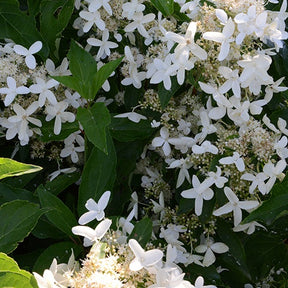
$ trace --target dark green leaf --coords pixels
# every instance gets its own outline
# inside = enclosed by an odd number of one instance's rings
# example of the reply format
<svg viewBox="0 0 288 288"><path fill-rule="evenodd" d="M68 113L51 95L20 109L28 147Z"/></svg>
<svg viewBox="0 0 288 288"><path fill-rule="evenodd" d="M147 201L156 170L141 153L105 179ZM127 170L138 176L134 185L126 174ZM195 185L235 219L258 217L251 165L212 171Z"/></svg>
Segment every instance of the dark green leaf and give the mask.
<svg viewBox="0 0 288 288"><path fill-rule="evenodd" d="M287 262L288 256L288 251L286 246L281 240L276 237L272 235L271 236L266 233L260 232L262 233L255 233L249 237L245 245L245 247L247 258L247 262L249 266L251 273L254 277L256 282L268 276L268 274L273 266L277 269L284 266Z"/></svg>
<svg viewBox="0 0 288 288"><path fill-rule="evenodd" d="M203 201L203 207L201 215L199 216L199 220L204 224L209 221L212 215L214 208L216 200L216 197L213 197L211 200L207 201Z"/></svg>
<svg viewBox="0 0 288 288"><path fill-rule="evenodd" d="M39 219L37 224L34 229L33 228L32 234L39 239L45 239L49 238L54 239L63 239L67 238L67 235L57 228L49 221L45 215L42 215Z"/></svg>
<svg viewBox="0 0 288 288"><path fill-rule="evenodd" d="M112 137L121 142L128 142L138 140L142 140L151 137L155 130L151 127L150 121L142 120L139 123L135 123L126 118L116 118L112 117L111 120L110 130Z"/></svg>
<svg viewBox="0 0 288 288"><path fill-rule="evenodd" d="M164 16L168 16L173 14L174 10L174 0L151 0L151 2Z"/></svg>
<svg viewBox="0 0 288 288"><path fill-rule="evenodd" d="M107 154L106 132L106 128L110 123L110 116L109 112L104 103L99 102L94 104L91 108L78 108L77 118L80 122L84 128L85 134L88 137L89 141L93 143L97 148Z"/></svg>
<svg viewBox="0 0 288 288"><path fill-rule="evenodd" d="M164 83L159 84L159 88L158 93L161 105L162 108L164 109L168 104L171 98L178 90L181 86L178 83L176 77L173 77L171 78L172 82L172 86L170 90L166 90L163 84Z"/></svg>
<svg viewBox="0 0 288 288"><path fill-rule="evenodd" d="M35 42L40 40L43 44L43 48L41 50L38 54L44 59L48 58L49 50L45 42L36 28L35 21L32 16L28 16L19 9L19 2L16 0L0 0L0 38L2 39L6 38L11 39L17 44L23 45L24 47L28 48Z"/></svg>
<svg viewBox="0 0 288 288"><path fill-rule="evenodd" d="M54 131L54 121L48 121L50 122L44 121L43 120L43 125L41 128L42 135L40 137L41 141L45 142L56 141L61 141L68 137L70 134L75 132L79 130L79 123L76 121L72 123L66 122L67 123L62 123L61 133L59 135L55 135L53 131Z"/></svg>
<svg viewBox="0 0 288 288"><path fill-rule="evenodd" d="M97 63L91 54L78 45L76 42L72 41L70 49L68 55L70 61L69 66L71 72L73 76L58 76L52 77L61 83L70 88L77 91L83 98L88 99L94 99L97 91L94 90L95 82L95 78L97 74Z"/></svg>
<svg viewBox="0 0 288 288"><path fill-rule="evenodd" d="M261 221L269 225L282 213L285 211L288 211L288 176L286 176L283 182L277 184L273 186L272 190L270 191L271 197L267 200L262 203L260 207L253 211L244 219L243 223L248 223L254 221Z"/></svg>
<svg viewBox="0 0 288 288"><path fill-rule="evenodd" d="M106 80L111 75L113 71L115 71L121 62L123 58L123 57L117 59L107 63L100 68L98 72L94 82L92 82L95 95L100 89Z"/></svg>
<svg viewBox="0 0 288 288"><path fill-rule="evenodd" d="M42 169L42 167L30 164L25 164L8 158L4 158L0 157L0 179L2 179L8 177L19 176L24 174L33 173L38 171Z"/></svg>
<svg viewBox="0 0 288 288"><path fill-rule="evenodd" d="M28 3L29 14L34 16L38 14L40 10L40 4L42 0L29 0L27 1Z"/></svg>
<svg viewBox="0 0 288 288"><path fill-rule="evenodd" d="M140 89L135 88L133 85L130 85L125 87L124 100L125 106L128 111L132 109L139 104L139 101L143 96L145 92L145 90L142 86Z"/></svg>
<svg viewBox="0 0 288 288"><path fill-rule="evenodd" d="M12 252L18 246L18 242L22 242L27 235L32 231L36 224L39 218L45 211L39 209L39 205L23 200L16 200L3 204L0 208L0 217L2 225L0 225L0 251L7 253Z"/></svg>
<svg viewBox="0 0 288 288"><path fill-rule="evenodd" d="M72 242L64 241L66 242L61 242L54 244L51 245L45 250L43 252L36 261L32 271L34 271L42 275L44 270L49 268L54 258L56 258L57 262L57 264L64 263L68 264L67 263L72 252L72 248L75 258L80 253L81 249L81 248Z"/></svg>
<svg viewBox="0 0 288 288"><path fill-rule="evenodd" d="M230 281L237 278L237 282L240 284L247 283L247 281L251 280L251 275L250 275L246 260L246 255L245 250L241 242L237 233L233 232L230 226L226 222L219 219L217 222L217 233L221 240L229 247L229 251L219 258L223 264L222 266L229 269L229 275L226 275ZM232 285L234 288L235 284L234 282L234 286Z"/></svg>
<svg viewBox="0 0 288 288"><path fill-rule="evenodd" d="M17 264L14 260L3 253L0 253L0 287L6 288L10 287L17 288L38 288L37 282L36 281L33 275L26 271L19 268Z"/></svg>
<svg viewBox="0 0 288 288"><path fill-rule="evenodd" d="M131 239L136 239L142 247L146 247L146 244L151 240L152 230L152 220L146 217L147 218L144 218L137 223L135 224L134 228L128 238L128 240Z"/></svg>
<svg viewBox="0 0 288 288"><path fill-rule="evenodd" d="M108 154L106 154L98 149L99 148L94 147L91 153L87 162L84 167L81 184L79 189L78 202L78 208L79 216L85 212L85 204L88 199L91 198L97 201L106 190L112 190L114 183L116 175L116 169L117 159L113 141L109 133L107 133L107 140Z"/></svg>
<svg viewBox="0 0 288 288"><path fill-rule="evenodd" d="M195 201L194 199L190 199L180 198L178 211L177 212L178 215L185 213L188 213L192 211L193 210L194 210L195 205Z"/></svg>
<svg viewBox="0 0 288 288"><path fill-rule="evenodd" d="M38 202L37 199L38 201L37 197L33 196L33 193L30 191L23 189L16 188L8 185L4 183L0 183L0 205L4 204L4 203L19 199L22 200L27 200L30 202Z"/></svg>
<svg viewBox="0 0 288 288"><path fill-rule="evenodd" d="M48 42L52 55L58 57L56 49L56 45L55 43L56 39L61 37L61 34L69 22L74 8L74 0L41 0L41 7L40 26L40 30L42 34Z"/></svg>
<svg viewBox="0 0 288 288"><path fill-rule="evenodd" d="M74 235L71 230L73 226L77 226L77 220L76 220L74 215L71 211L59 198L54 195L50 193L42 186L42 185L37 188L37 192L39 196L40 202L42 207L47 209L49 211L45 214L51 223L52 223L59 229L65 233L69 236L73 236Z"/></svg>
<svg viewBox="0 0 288 288"><path fill-rule="evenodd" d="M76 182L80 179L80 174L78 173L72 173L70 174L64 174L57 177L52 181L47 183L46 183L45 187L47 191L55 195L57 195L61 192L63 191L71 185Z"/></svg>
<svg viewBox="0 0 288 288"><path fill-rule="evenodd" d="M208 267L202 267L198 265L194 264L193 265L191 268L189 265L185 272L186 275L185 275L188 280L192 283L194 283L196 279L200 276L202 276L205 280L205 284L209 284L220 285L222 284L220 275L217 271L214 265L212 265ZM218 286L221 287L223 286Z"/></svg>

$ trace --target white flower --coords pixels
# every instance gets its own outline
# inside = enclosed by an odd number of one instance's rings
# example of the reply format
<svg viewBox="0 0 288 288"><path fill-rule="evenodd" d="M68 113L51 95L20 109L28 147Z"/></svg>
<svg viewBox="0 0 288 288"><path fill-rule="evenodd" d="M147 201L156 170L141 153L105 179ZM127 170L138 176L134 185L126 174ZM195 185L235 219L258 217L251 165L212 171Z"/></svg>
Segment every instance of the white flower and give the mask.
<svg viewBox="0 0 288 288"><path fill-rule="evenodd" d="M200 145L202 146L196 145L196 144L192 146L192 149L193 153L198 154L210 153L214 154L218 154L218 149L215 145L211 144L211 142L207 140Z"/></svg>
<svg viewBox="0 0 288 288"><path fill-rule="evenodd" d="M78 92L74 92L72 95L70 91L66 89L64 93L65 93L66 99L63 100L66 102L74 108L76 109L81 106L82 102L82 100L80 94Z"/></svg>
<svg viewBox="0 0 288 288"><path fill-rule="evenodd" d="M149 35L144 26L144 24L148 23L154 20L155 16L153 13L150 13L144 16L142 12L137 12L136 14L135 12L131 18L132 21L133 19L133 22L127 25L124 29L125 32L132 32L137 29L137 30L141 36L142 35L145 38L149 38Z"/></svg>
<svg viewBox="0 0 288 288"><path fill-rule="evenodd" d="M83 32L86 33L91 29L94 24L101 30L103 31L105 28L105 22L101 19L101 15L99 11L93 11L95 12L87 11L81 11L79 14L80 17L87 21L84 26L83 28Z"/></svg>
<svg viewBox="0 0 288 288"><path fill-rule="evenodd" d="M102 36L102 40L97 39L93 38L89 38L88 37L87 42L89 45L98 47L99 45L99 49L96 56L96 60L103 59L107 56L110 56L110 49L117 48L118 46L119 45L111 41L107 41L109 40L109 33L108 29L105 29L103 32Z"/></svg>
<svg viewBox="0 0 288 288"><path fill-rule="evenodd" d="M153 202L153 212L156 214L160 213L160 221L162 220L165 214L165 208L164 195L162 190L159 196L159 203L158 203L152 199L151 200L152 204Z"/></svg>
<svg viewBox="0 0 288 288"><path fill-rule="evenodd" d="M151 125L152 128L158 128L161 124L162 123L155 121L157 120L152 120Z"/></svg>
<svg viewBox="0 0 288 288"><path fill-rule="evenodd" d="M255 231L255 229L257 226L265 229L266 231L266 228L264 226L259 223L255 221L252 221L252 222L244 224L240 224L237 226L233 228L233 229L234 232L238 232L242 231L248 234L249 235L253 234Z"/></svg>
<svg viewBox="0 0 288 288"><path fill-rule="evenodd" d="M214 243L214 239L210 237L205 239L204 238L203 244L201 244L195 248L195 251L198 253L205 253L203 261L203 265L206 267L207 267L213 264L216 260L216 258L213 252L220 254L225 253L229 250L229 247L225 244L221 242L218 242ZM201 280L202 284L204 283Z"/></svg>
<svg viewBox="0 0 288 288"><path fill-rule="evenodd" d="M222 105L227 108L232 108L232 105L228 99L223 95L224 91L222 87L219 87L219 89L216 85L204 83L199 81L200 88L206 93L209 94L211 94L213 98L217 103L218 105ZM216 119L211 117L210 116L210 110L209 115L209 117L213 119ZM225 114L224 112L224 114L223 117ZM219 117L218 119L220 119Z"/></svg>
<svg viewBox="0 0 288 288"><path fill-rule="evenodd" d="M188 230L182 225L169 224L168 223L166 231L163 227L161 227L161 231L159 235L160 238L164 238L167 243L173 245L180 246L184 244L177 239L181 236L180 235L179 233L182 233Z"/></svg>
<svg viewBox="0 0 288 288"><path fill-rule="evenodd" d="M145 9L145 5L142 4L137 1L139 0L134 0L127 2L122 5L122 17L126 17L128 20L132 20L132 16L133 17L135 13L143 12Z"/></svg>
<svg viewBox="0 0 288 288"><path fill-rule="evenodd" d="M288 87L280 86L279 85L281 84L285 77L281 77L281 78L277 80L278 81L272 83L271 85L267 85L265 89L265 98L264 98L267 102L268 104L272 98L274 93L277 93L285 91L288 89Z"/></svg>
<svg viewBox="0 0 288 288"><path fill-rule="evenodd" d="M193 175L192 180L192 182L193 188L186 190L182 191L181 194L182 198L195 199L195 215L200 216L202 212L203 204L203 200L210 200L213 198L214 194L213 190L209 187L213 185L213 182L209 180L205 180L201 183L196 175Z"/></svg>
<svg viewBox="0 0 288 288"><path fill-rule="evenodd" d="M14 50L17 54L25 56L25 62L28 68L31 69L35 69L36 65L36 60L33 54L35 54L41 50L42 48L42 43L41 41L37 41L31 45L28 49L20 45L14 45Z"/></svg>
<svg viewBox="0 0 288 288"><path fill-rule="evenodd" d="M226 24L223 29L222 33L220 32L206 32L203 34L203 38L207 40L211 40L216 42L221 43L220 52L218 56L218 61L222 61L228 56L230 48L230 43L234 41L234 38L231 38L233 34L235 29L235 25L232 19L230 17L228 21Z"/></svg>
<svg viewBox="0 0 288 288"><path fill-rule="evenodd" d="M257 6L253 5L248 8L247 14L243 13L240 13L235 16L234 20L238 25L238 29L240 33L237 35L236 40L236 44L239 45L242 43L246 35L250 35L254 32L258 38L259 37L263 34L266 24L267 15L267 11L262 12L258 16L257 13L256 7Z"/></svg>
<svg viewBox="0 0 288 288"><path fill-rule="evenodd" d="M60 65L56 69L54 63L51 59L47 59L45 64L45 68L46 68L49 74L49 75L54 76L67 76L71 75L71 73L69 69L68 70L69 63L68 59L65 57L62 61Z"/></svg>
<svg viewBox="0 0 288 288"><path fill-rule="evenodd" d="M134 226L131 222L135 215L135 205L134 208L130 212L126 219L124 217L120 217L119 221L118 222L119 227L123 228L122 229L123 234L126 235L126 234L130 235L133 230Z"/></svg>
<svg viewBox="0 0 288 288"><path fill-rule="evenodd" d="M87 226L74 226L72 229L73 234L78 235L85 237L84 240L84 246L86 247L90 246L95 242L97 242L103 238L103 237L109 229L112 223L113 222L109 219L104 219L97 225L95 229L93 229Z"/></svg>
<svg viewBox="0 0 288 288"><path fill-rule="evenodd" d="M177 267L166 267L159 269L157 269L156 274L156 284L151 285L147 288L166 288L170 287L177 288L193 288L192 284L188 281L184 280L185 273L182 273L181 269L180 268L176 266Z"/></svg>
<svg viewBox="0 0 288 288"><path fill-rule="evenodd" d="M128 243L130 248L134 254L136 256L135 257L130 264L129 267L131 271L138 271L144 268L146 269L156 265L156 264L160 262L163 256L163 252L162 251L158 249L154 249L146 251L145 251L135 239L130 239Z"/></svg>
<svg viewBox="0 0 288 288"><path fill-rule="evenodd" d="M172 60L174 64L170 67L172 68L173 66L173 71L175 71L177 77L177 81L179 85L182 85L184 83L185 77L185 72L186 70L189 71L194 68L194 64L196 61L197 60L196 57L192 58L189 59L189 54L188 52L184 52L179 55L173 54L172 55Z"/></svg>
<svg viewBox="0 0 288 288"><path fill-rule="evenodd" d="M129 112L120 114L114 116L114 118L127 118L131 121L137 123L139 123L143 118L143 120L147 120L148 119L144 116L135 112Z"/></svg>
<svg viewBox="0 0 288 288"><path fill-rule="evenodd" d="M168 54L164 61L160 59L156 58L153 60L153 64L152 63L148 68L147 73L147 77L148 79L153 70L153 75L152 73L151 78L150 83L155 84L157 84L163 82L164 86L166 90L170 90L172 85L170 77L174 76L176 70L174 64L173 66L171 60L172 62L171 54ZM151 69L152 65L153 65L153 67L151 71Z"/></svg>
<svg viewBox="0 0 288 288"><path fill-rule="evenodd" d="M239 76L239 71L238 69L232 70L231 68L224 66L220 66L218 72L226 79L228 79L220 86L222 92L225 93L232 89L234 96L238 98L241 98L241 92Z"/></svg>
<svg viewBox="0 0 288 288"><path fill-rule="evenodd" d="M135 219L138 219L138 196L136 191L134 191L131 195L131 202L129 203L128 210L132 209L133 211L134 209L134 213Z"/></svg>
<svg viewBox="0 0 288 288"><path fill-rule="evenodd" d="M258 54L254 56L246 55L243 60L237 61L238 65L244 68L241 74L239 79L243 88L249 87L250 92L257 96L261 90L261 85L266 85L274 83L273 79L267 72L270 67L271 62L272 64L272 58L268 55Z"/></svg>
<svg viewBox="0 0 288 288"><path fill-rule="evenodd" d="M81 135L77 135L81 132L79 131L74 133L73 133L64 140L65 147L61 150L60 157L67 157L70 155L73 163L77 163L79 160L78 154L76 153L83 152L84 152L85 148L85 145L83 137ZM75 146L74 143L75 142L80 146Z"/></svg>
<svg viewBox="0 0 288 288"><path fill-rule="evenodd" d="M54 129L54 133L55 135L59 135L61 131L62 125L62 123L69 122L74 122L75 120L75 116L73 113L63 111L66 110L68 107L68 103L63 101L62 101L60 102L59 102L55 105L54 106L50 105L46 107L46 113L48 114L45 119L47 121L49 121L55 118Z"/></svg>
<svg viewBox="0 0 288 288"><path fill-rule="evenodd" d="M192 163L190 162L188 158L184 159L182 158L178 160L173 160L175 161L171 162L168 168L169 169L180 168L176 185L176 188L178 188L183 184L185 179L186 179L190 184L191 182L190 176L188 170L189 169L192 167Z"/></svg>
<svg viewBox="0 0 288 288"><path fill-rule="evenodd" d="M65 287L63 286L58 286L60 285L55 279L53 274L50 270L46 269L45 269L43 273L43 277L38 274L39 273L33 272L33 276L34 275L36 280L39 287L40 288L52 288Z"/></svg>
<svg viewBox="0 0 288 288"><path fill-rule="evenodd" d="M201 276L199 276L196 280L194 285L192 285L192 288L217 288L216 286L212 285L205 285L204 287L204 278ZM224 243L219 243L222 244ZM215 245L214 248L215 250ZM215 252L217 253L216 250ZM215 244L217 244L216 242ZM214 245L213 243L212 245Z"/></svg>
<svg viewBox="0 0 288 288"><path fill-rule="evenodd" d="M136 62L138 61L135 61L129 46L125 46L124 51L126 60L128 61L129 65L129 76L131 77L128 77L122 80L121 83L122 85L127 86L133 84L134 87L138 89L141 88L141 81L143 81L146 77L146 72L143 71L139 72L137 70L139 63Z"/></svg>
<svg viewBox="0 0 288 288"><path fill-rule="evenodd" d="M62 173L67 174L72 173L76 171L76 168L74 167L68 167L70 168L59 169L49 174L49 181L52 181Z"/></svg>
<svg viewBox="0 0 288 288"><path fill-rule="evenodd" d="M85 207L90 211L85 213L79 218L78 222L80 225L84 225L94 220L95 219L97 219L97 221L101 221L105 216L105 215L104 211L108 204L110 198L111 192L109 191L105 191L101 196L97 203L91 198L86 202Z"/></svg>
<svg viewBox="0 0 288 288"><path fill-rule="evenodd" d="M102 6L111 17L112 15L112 9L110 5L109 6L109 1L111 0L92 0L88 8L89 11L93 12L99 10Z"/></svg>
<svg viewBox="0 0 288 288"><path fill-rule="evenodd" d="M241 209L248 211L255 208L259 205L259 202L255 200L247 201L239 201L239 199L229 187L224 187L224 192L229 202L223 206L213 212L214 217L215 216L221 216L221 215L229 213L233 211L234 223L235 227L239 225L242 220L242 213Z"/></svg>
<svg viewBox="0 0 288 288"><path fill-rule="evenodd" d="M212 180L215 185L219 188L223 188L225 183L229 181L228 180L226 177L222 176L221 175L221 168L217 166L216 165L217 171L215 172L212 171L208 172L209 180Z"/></svg>
<svg viewBox="0 0 288 288"><path fill-rule="evenodd" d="M18 133L18 139L23 142L24 146L25 145L29 142L29 137L33 136L33 132L29 129L28 124L29 122L39 127L43 126L42 125L41 121L30 116L38 109L38 102L36 101L31 104L26 110L24 109L18 104L17 103L13 105L13 109L17 115L11 116L8 118L8 122L17 124L17 132L14 136Z"/></svg>
<svg viewBox="0 0 288 288"><path fill-rule="evenodd" d="M169 132L167 128L166 127L162 127L160 130L160 137L155 137L153 140L151 145L156 148L157 147L162 147L165 157L166 156L170 155L171 151L171 148L169 144Z"/></svg>
<svg viewBox="0 0 288 288"><path fill-rule="evenodd" d="M231 164L235 164L237 169L241 172L243 172L245 169L245 165L243 160L238 152L233 152L233 156L230 156L222 158L219 161L220 164L230 165Z"/></svg>
<svg viewBox="0 0 288 288"><path fill-rule="evenodd" d="M190 52L197 57L202 60L205 60L207 57L207 52L194 42L194 38L196 33L197 25L197 23L192 21L187 28L185 36L182 36L173 32L168 32L164 35L167 39L172 40L178 44L175 50L176 55L180 55L184 52L185 53Z"/></svg>
<svg viewBox="0 0 288 288"><path fill-rule="evenodd" d="M2 88L0 88L0 93L2 94L6 94L6 96L4 100L4 104L5 106L9 106L13 101L18 94L26 94L30 93L30 89L24 86L17 87L16 84L16 82L14 78L8 76L7 79L7 84L8 88L4 87Z"/></svg>
<svg viewBox="0 0 288 288"><path fill-rule="evenodd" d="M266 194L266 187L265 180L269 179L268 178L268 177L265 173L261 172L254 175L250 173L246 173L241 176L241 179L245 180L250 181L252 182L249 188L249 193L252 194L253 194L255 189L258 187L259 190L263 195Z"/></svg>
<svg viewBox="0 0 288 288"><path fill-rule="evenodd" d="M268 175L269 179L268 182L266 184L266 192L265 194L269 193L273 186L276 181L277 178L282 179L283 179L285 175L282 173L285 169L287 164L286 165L286 161L283 159L282 159L275 164L275 167L269 159L269 162L264 165L263 170L263 171L267 177Z"/></svg>
<svg viewBox="0 0 288 288"><path fill-rule="evenodd" d="M29 88L32 93L39 94L39 98L38 103L39 101L39 107L45 106L44 105L47 99L52 105L56 105L57 103L56 97L55 96L53 92L49 90L59 84L60 83L53 79L48 80L47 82L43 79L39 77L36 77L36 80L37 84L34 84L29 87Z"/></svg>

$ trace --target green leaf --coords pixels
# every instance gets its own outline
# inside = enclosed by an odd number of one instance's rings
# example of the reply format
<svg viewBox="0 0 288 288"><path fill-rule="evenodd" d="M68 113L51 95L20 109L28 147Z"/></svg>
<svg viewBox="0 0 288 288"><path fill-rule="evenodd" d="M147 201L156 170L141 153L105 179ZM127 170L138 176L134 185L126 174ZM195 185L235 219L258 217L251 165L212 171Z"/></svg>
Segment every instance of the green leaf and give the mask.
<svg viewBox="0 0 288 288"><path fill-rule="evenodd" d="M40 22L40 30L47 40L48 43L53 56L57 56L56 45L55 43L56 39L61 37L61 34L69 22L74 8L74 0L43 0L41 3L40 13L41 11Z"/></svg>
<svg viewBox="0 0 288 288"><path fill-rule="evenodd" d="M117 59L109 62L102 66L97 73L97 75L95 79L95 82L93 82L95 92L95 96L96 94L100 89L104 83L112 73L113 72L114 72L121 62L123 58L124 57L121 57Z"/></svg>
<svg viewBox="0 0 288 288"><path fill-rule="evenodd" d="M128 238L128 240L131 239L136 239L142 247L145 247L147 243L151 240L152 232L152 220L146 217L135 224L134 228Z"/></svg>
<svg viewBox="0 0 288 288"><path fill-rule="evenodd" d="M34 196L32 192L24 189L21 189L13 187L4 183L0 183L0 205L4 204L4 203L19 199L22 200L26 200L30 202L38 202L38 201L37 197Z"/></svg>
<svg viewBox="0 0 288 288"><path fill-rule="evenodd" d="M43 274L44 270L48 268L51 264L54 258L56 258L57 262L57 264L63 263L67 263L72 252L72 248L75 258L80 253L81 249L81 248L72 242L65 241L50 245L49 247L42 252L36 261L34 267L33 265L33 270L41 275Z"/></svg>
<svg viewBox="0 0 288 288"><path fill-rule="evenodd" d="M225 276L229 281L233 281L233 279L237 279L238 284L245 284L251 280L251 275L250 275L246 260L246 255L244 247L241 242L237 233L233 232L230 226L226 222L219 219L217 222L217 233L219 237L222 241L224 243L229 247L229 251L220 257L221 262L223 266L229 269L229 273ZM237 284L233 283L233 287Z"/></svg>
<svg viewBox="0 0 288 288"><path fill-rule="evenodd" d="M108 155L98 149L97 147L94 147L84 168L82 176L82 180L80 185L78 199L78 210L79 216L85 212L85 204L88 199L91 198L97 201L106 190L112 190L114 183L116 175L116 169L117 159L113 141L109 133L107 133L107 139Z"/></svg>
<svg viewBox="0 0 288 288"><path fill-rule="evenodd" d="M4 158L0 157L0 179L2 179L8 177L19 176L24 174L33 173L38 171L42 169L42 167L30 164L25 164L8 158Z"/></svg>
<svg viewBox="0 0 288 288"><path fill-rule="evenodd" d="M195 200L193 199L180 198L179 205L179 209L178 207L177 214L180 215L185 213L187 214L193 210L195 206Z"/></svg>
<svg viewBox="0 0 288 288"><path fill-rule="evenodd" d="M80 173L69 173L71 174L66 174L60 175L53 180L53 181L46 183L45 188L47 191L55 195L57 195L63 191L71 185L76 182L80 179Z"/></svg>
<svg viewBox="0 0 288 288"><path fill-rule="evenodd" d="M51 78L53 78L70 88L77 91L83 98L88 99L94 99L97 91L94 90L95 83L95 79L97 74L97 63L91 54L78 45L76 42L72 41L70 49L68 55L70 61L69 66L71 72L73 76L55 76Z"/></svg>
<svg viewBox="0 0 288 288"><path fill-rule="evenodd" d="M172 96L178 91L181 86L178 83L176 77L173 77L171 78L172 82L172 86L170 90L166 90L162 82L159 85L158 95L160 100L161 106L164 109L168 104Z"/></svg>
<svg viewBox="0 0 288 288"><path fill-rule="evenodd" d="M49 221L45 215L42 215L39 219L37 224L33 230L32 232L33 236L34 236L39 239L48 239L46 238L55 239L63 239L67 238L67 235L60 230L54 225Z"/></svg>
<svg viewBox="0 0 288 288"><path fill-rule="evenodd" d="M28 236L35 226L39 218L45 211L39 209L39 205L23 200L16 200L3 204L0 208L0 218L2 222L2 225L0 225L0 251L7 253L11 253L18 246L18 242L22 242L26 236Z"/></svg>
<svg viewBox="0 0 288 288"><path fill-rule="evenodd" d="M17 264L14 260L3 253L0 253L0 287L2 288L6 287L6 288L10 287L17 288L38 288L37 282L36 281L33 275L26 271L19 268Z"/></svg>
<svg viewBox="0 0 288 288"><path fill-rule="evenodd" d="M28 48L35 42L39 40L43 42L43 47L38 54L44 59L48 58L49 51L48 47L45 42L41 35L36 28L35 20L34 20L33 16L28 16L19 9L19 2L16 0L0 0L0 38L2 39L6 38L11 39L17 44L23 45L24 47Z"/></svg>
<svg viewBox="0 0 288 288"><path fill-rule="evenodd" d="M67 123L62 123L61 133L59 135L55 135L54 132L54 121L50 121L48 122L46 121L42 121L43 125L41 128L42 135L40 137L41 141L45 142L56 141L61 141L68 137L71 134L79 130L79 123L76 121L72 122L74 123L65 122Z"/></svg>
<svg viewBox="0 0 288 288"><path fill-rule="evenodd" d="M151 137L155 130L151 126L150 121L145 120L141 120L139 123L135 123L126 118L116 118L112 117L111 120L110 130L112 137L121 142L127 142L146 139Z"/></svg>
<svg viewBox="0 0 288 288"><path fill-rule="evenodd" d="M81 123L88 138L90 142L92 142L97 148L107 154L106 132L106 128L110 123L110 116L109 112L104 103L99 102L94 104L91 108L78 108L77 118Z"/></svg>
<svg viewBox="0 0 288 288"><path fill-rule="evenodd" d="M47 209L49 211L45 214L49 220L52 223L59 229L69 236L74 236L74 235L71 230L73 226L77 226L77 220L76 220L74 215L71 211L59 198L54 195L50 193L42 186L42 185L38 187L37 191L40 201L42 207Z"/></svg>
<svg viewBox="0 0 288 288"><path fill-rule="evenodd" d="M271 236L266 233L261 232L259 233L255 233L249 237L245 245L247 260L251 273L254 277L255 281L258 281L268 276L270 270L274 267L277 269L281 267L286 267L283 265L287 264L288 255L288 251L286 246L281 239L278 239L275 235L271 235Z"/></svg>
<svg viewBox="0 0 288 288"><path fill-rule="evenodd" d="M89 100L93 100L99 90L102 86L106 80L122 61L123 57L110 62L106 64L100 68L99 72L97 72L97 63L91 54L79 46L76 42L72 41L70 51L69 49L68 57L70 61L69 66L72 76L58 76L51 77L53 78L70 88L77 91L82 97Z"/></svg>
<svg viewBox="0 0 288 288"><path fill-rule="evenodd" d="M260 207L250 213L243 221L243 223L248 223L254 221L261 221L270 226L274 220L282 213L285 211L288 211L288 176L286 176L284 180L280 183L274 185L270 192L271 196L270 198L262 203Z"/></svg>
<svg viewBox="0 0 288 288"><path fill-rule="evenodd" d="M40 5L42 1L43 0L29 0L27 1L28 3L29 13L30 15L34 15L34 16L38 14L40 10Z"/></svg>
<svg viewBox="0 0 288 288"><path fill-rule="evenodd" d="M151 2L155 7L158 10L165 16L168 16L173 14L174 10L174 0L151 0Z"/></svg>

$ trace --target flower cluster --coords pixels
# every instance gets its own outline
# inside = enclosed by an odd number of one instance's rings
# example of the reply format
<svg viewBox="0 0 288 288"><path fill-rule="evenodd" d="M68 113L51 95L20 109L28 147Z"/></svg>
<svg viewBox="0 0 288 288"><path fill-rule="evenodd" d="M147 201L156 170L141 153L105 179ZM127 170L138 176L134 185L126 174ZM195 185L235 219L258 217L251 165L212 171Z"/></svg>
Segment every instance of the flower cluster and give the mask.
<svg viewBox="0 0 288 288"><path fill-rule="evenodd" d="M213 285L204 286L204 279L199 274L194 285L187 280L185 272L197 265L203 267L216 265L220 274L226 268L217 266L217 255L229 252L229 248L217 231L220 221L226 220L235 232L253 233L258 229L267 229L256 221L242 223L243 219L262 204L277 182L282 181L287 170L288 145L288 132L285 117L273 116L273 101L287 90L284 74L275 80L271 72L275 55L281 52L288 37L285 27L287 0L283 0L278 11L268 9L275 1L249 0L167 1L164 8L157 1L127 0L75 0L76 15L73 26L85 50L93 56L99 69L111 61L123 57L122 63L105 81L95 99L88 99L57 81L53 76L71 76L67 57L56 69L54 62L48 58L43 65L37 65L35 56L43 47L39 40L27 48L12 42L1 46L0 65L2 72L0 79L0 92L3 103L0 124L6 139L18 141L21 146L29 145L33 159L45 156L57 162L58 170L49 175L50 181L62 173L75 172L74 164L81 170L84 161L82 155L92 141L78 121L77 110L100 101L110 107L114 121L128 120L129 140L144 140L136 165L130 176L131 200L126 213L113 221L105 217L104 211L109 204L111 192L107 190L97 201L88 198L85 207L89 210L79 218L79 226L72 227L73 234L84 237L84 247L92 247L81 268L76 265L73 253L67 265L53 261L49 270L45 270L43 277L35 274L39 287L162 287L188 288L217 287ZM139 221L151 217L153 228L145 247L141 246L132 232ZM96 219L99 223L94 229L85 225ZM47 136L46 132L52 119L54 123ZM60 135L59 142L48 141ZM130 136L129 129L134 129L135 135ZM45 154L48 147L52 150L50 155ZM148 132L146 139L140 132Z"/></svg>

